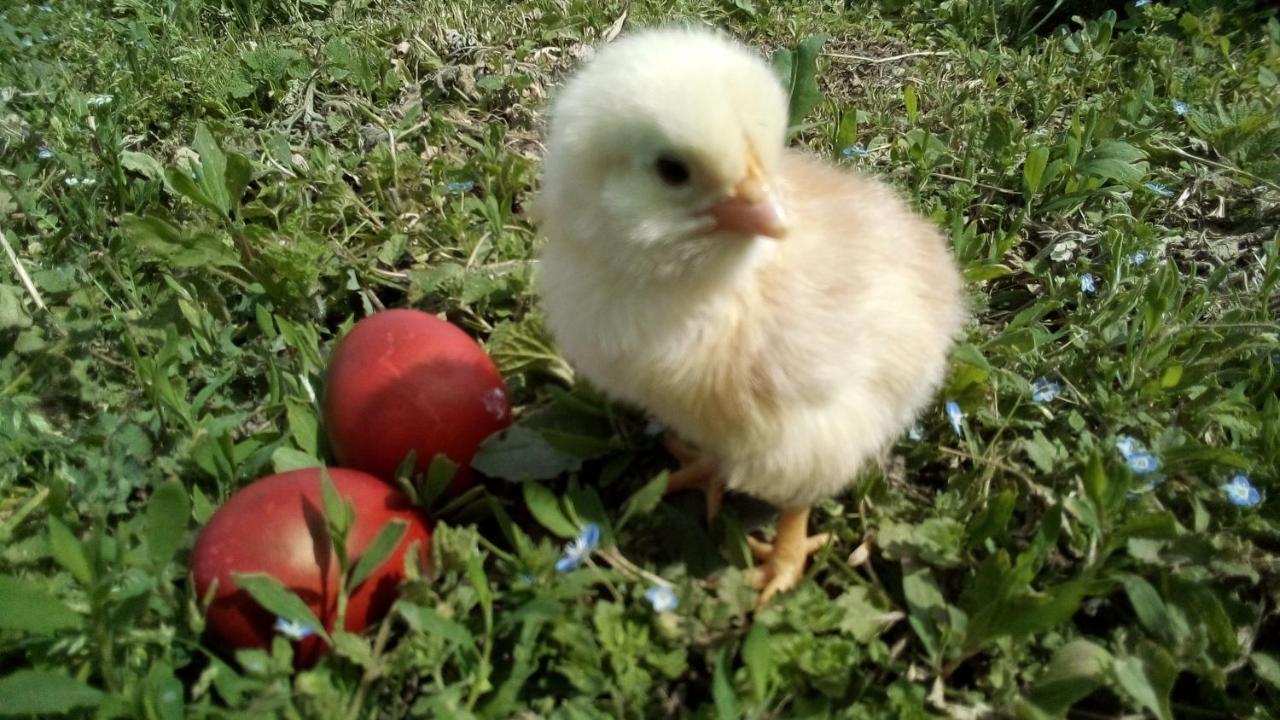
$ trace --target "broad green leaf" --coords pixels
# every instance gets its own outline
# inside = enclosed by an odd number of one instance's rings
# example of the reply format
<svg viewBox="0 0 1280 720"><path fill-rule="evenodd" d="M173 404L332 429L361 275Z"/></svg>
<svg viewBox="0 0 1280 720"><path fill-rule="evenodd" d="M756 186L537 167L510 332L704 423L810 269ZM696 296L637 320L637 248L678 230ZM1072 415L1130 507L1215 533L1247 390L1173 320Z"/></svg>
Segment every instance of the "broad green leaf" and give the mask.
<svg viewBox="0 0 1280 720"><path fill-rule="evenodd" d="M731 681L729 656L730 648L726 644L716 656L713 676L712 695L717 716L722 720L740 720L743 716L739 707L738 698Z"/></svg>
<svg viewBox="0 0 1280 720"><path fill-rule="evenodd" d="M221 215L223 211L216 201L210 198L191 176L185 171L171 166L165 170L165 181L169 188L174 192L201 206Z"/></svg>
<svg viewBox="0 0 1280 720"><path fill-rule="evenodd" d="M443 454L437 454L433 458L425 474L420 480L417 488L420 505L429 506L438 498L444 495L457 473L459 465Z"/></svg>
<svg viewBox="0 0 1280 720"><path fill-rule="evenodd" d="M84 619L55 597L28 581L3 574L0 578L0 628L40 634L50 634L61 630L81 627Z"/></svg>
<svg viewBox="0 0 1280 720"><path fill-rule="evenodd" d="M197 125L193 146L201 158L201 166L196 181L202 193L210 202L213 208L224 216L229 215L232 205L228 190L227 158L203 122Z"/></svg>
<svg viewBox="0 0 1280 720"><path fill-rule="evenodd" d="M583 462L580 457L556 448L538 432L526 427L516 426L490 436L483 443L472 460L472 467L488 476L513 482L522 482L552 479L565 473L577 471Z"/></svg>
<svg viewBox="0 0 1280 720"><path fill-rule="evenodd" d="M464 647L474 649L476 642L474 637L466 627L450 619L444 617L432 608L402 601L397 606L399 613L414 630L438 636Z"/></svg>
<svg viewBox="0 0 1280 720"><path fill-rule="evenodd" d="M125 150L121 154L121 165L126 169L134 171L151 180L159 180L164 178L164 168L162 164L150 155L133 151Z"/></svg>
<svg viewBox="0 0 1280 720"><path fill-rule="evenodd" d="M1177 668L1172 659L1165 651L1150 643L1145 643L1137 656L1117 658L1113 665L1115 678L1118 685L1137 705L1150 711L1160 720L1173 720L1170 697L1177 674Z"/></svg>
<svg viewBox="0 0 1280 720"><path fill-rule="evenodd" d="M295 470L319 467L323 464L318 458L308 453L282 444L273 450L271 456L271 461L274 472L279 473Z"/></svg>
<svg viewBox="0 0 1280 720"><path fill-rule="evenodd" d="M144 699L148 720L183 720L185 706L184 689L182 683L175 675L173 668L165 661L154 663L147 675L144 684L146 692Z"/></svg>
<svg viewBox="0 0 1280 720"><path fill-rule="evenodd" d="M282 585L275 577L262 573L233 573L233 579L236 585L248 592L259 605L280 618L303 625L311 629L318 635L329 641L328 633L310 608L295 594Z"/></svg>
<svg viewBox="0 0 1280 720"><path fill-rule="evenodd" d="M251 166L249 160L244 156L235 152L226 154L226 175L225 186L230 210L238 207L242 195L251 180Z"/></svg>
<svg viewBox="0 0 1280 720"><path fill-rule="evenodd" d="M569 519L561 508L560 501L556 494L538 482L527 482L522 484L523 495L527 507L536 520L548 530L563 538L572 538L578 534L578 529Z"/></svg>
<svg viewBox="0 0 1280 720"><path fill-rule="evenodd" d="M1090 694L1104 684L1111 668L1112 656L1105 648L1085 639L1076 639L1064 645L1057 650L1049 664L1036 680L1031 692L1031 698L1040 709L1054 716L1062 716L1072 705Z"/></svg>
<svg viewBox="0 0 1280 720"><path fill-rule="evenodd" d="M781 49L775 52L772 59L774 69L781 79L788 94L788 126L793 129L800 125L804 118L822 99L816 80L818 54L825 40L824 36L814 35L807 38L791 49Z"/></svg>
<svg viewBox="0 0 1280 720"><path fill-rule="evenodd" d="M408 528L407 524L403 519L396 518L384 526L357 561L351 575L348 588L349 592L354 592L373 572L379 568L399 544Z"/></svg>
<svg viewBox="0 0 1280 720"><path fill-rule="evenodd" d="M666 491L669 475L668 471L662 471L631 496L626 502L621 516L617 524L619 529L625 526L629 519L637 515L643 516L648 514L656 508L664 496Z"/></svg>
<svg viewBox="0 0 1280 720"><path fill-rule="evenodd" d="M1256 675L1276 690L1280 690L1280 662L1271 654L1260 652L1253 652L1249 659Z"/></svg>
<svg viewBox="0 0 1280 720"><path fill-rule="evenodd" d="M904 107L909 125L916 125L918 118L918 97L916 89L914 85L907 85L904 90Z"/></svg>
<svg viewBox="0 0 1280 720"><path fill-rule="evenodd" d="M1028 151L1024 164L1023 176L1025 197L1029 202L1041 189L1045 170L1047 166L1050 153L1048 147L1038 146Z"/></svg>
<svg viewBox="0 0 1280 720"><path fill-rule="evenodd" d="M768 629L762 623L753 623L744 640L742 648L742 657L748 673L757 702L763 703L767 696L774 666Z"/></svg>
<svg viewBox="0 0 1280 720"><path fill-rule="evenodd" d="M319 426L314 407L310 403L304 402L296 398L287 398L286 403L286 414L290 435L300 450L311 456L318 456Z"/></svg>
<svg viewBox="0 0 1280 720"><path fill-rule="evenodd" d="M20 670L0 679L0 716L28 716L42 714L63 714L75 709L96 706L104 697L102 692L63 674L49 671Z"/></svg>
<svg viewBox="0 0 1280 720"><path fill-rule="evenodd" d="M93 575L82 542L76 538L66 526L54 516L49 517L49 540L51 553L55 560L77 580L83 587L87 588L93 583Z"/></svg>
<svg viewBox="0 0 1280 720"><path fill-rule="evenodd" d="M147 505L147 539L149 556L155 565L162 565L171 560L181 545L190 517L190 502L182 484L174 479L160 485L152 495Z"/></svg>
<svg viewBox="0 0 1280 720"><path fill-rule="evenodd" d="M1127 596L1141 624L1152 636L1167 641L1172 641L1172 621L1164 602L1155 587L1139 576L1130 574L1123 577L1123 586Z"/></svg>

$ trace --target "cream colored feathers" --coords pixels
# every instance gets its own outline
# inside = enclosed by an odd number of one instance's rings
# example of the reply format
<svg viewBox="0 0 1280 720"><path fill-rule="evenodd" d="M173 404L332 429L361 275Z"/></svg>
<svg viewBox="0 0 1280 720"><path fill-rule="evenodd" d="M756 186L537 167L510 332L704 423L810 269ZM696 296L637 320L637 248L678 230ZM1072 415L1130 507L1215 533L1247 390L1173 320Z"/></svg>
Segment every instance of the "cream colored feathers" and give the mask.
<svg viewBox="0 0 1280 720"><path fill-rule="evenodd" d="M540 291L549 324L562 350L583 375L613 397L644 408L706 453L726 486L786 508L802 508L849 487L861 467L904 430L929 399L943 376L949 348L964 319L960 278L941 236L885 186L785 148L786 96L769 68L756 54L708 31L660 30L636 34L606 46L564 86L552 110L539 212L547 243L539 268Z"/></svg>

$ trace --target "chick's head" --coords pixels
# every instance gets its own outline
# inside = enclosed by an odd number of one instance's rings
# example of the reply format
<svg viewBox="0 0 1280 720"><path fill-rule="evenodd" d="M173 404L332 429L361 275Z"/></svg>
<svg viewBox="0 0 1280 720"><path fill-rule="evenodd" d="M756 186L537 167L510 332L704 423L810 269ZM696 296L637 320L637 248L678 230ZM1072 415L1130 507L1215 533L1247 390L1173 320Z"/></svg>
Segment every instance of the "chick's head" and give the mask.
<svg viewBox="0 0 1280 720"><path fill-rule="evenodd" d="M666 29L643 32L606 45L564 86L552 109L539 212L544 230L553 242L572 242L626 271L661 278L711 274L740 264L786 233L786 217L776 178L785 142L788 103L783 89L764 59L722 36L707 31Z"/></svg>

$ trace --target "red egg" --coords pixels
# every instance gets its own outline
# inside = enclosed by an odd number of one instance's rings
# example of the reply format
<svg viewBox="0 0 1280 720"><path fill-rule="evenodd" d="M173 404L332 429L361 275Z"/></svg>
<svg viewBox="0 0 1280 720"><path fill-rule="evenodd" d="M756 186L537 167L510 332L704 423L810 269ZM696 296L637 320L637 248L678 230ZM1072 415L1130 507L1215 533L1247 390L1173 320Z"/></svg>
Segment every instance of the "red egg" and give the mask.
<svg viewBox="0 0 1280 720"><path fill-rule="evenodd" d="M332 630L336 621L340 569L326 530L320 467L270 475L240 490L213 514L197 538L190 561L197 595L202 601L215 579L218 585L205 619L211 639L227 650L252 647L270 648L277 618L236 585L232 573L264 573L273 576L305 602L327 630ZM344 623L347 632L360 632L384 616L396 598L398 587L404 576L404 555L415 540L423 567L428 562L431 532L425 519L401 491L366 473L333 467L326 470L338 493L351 503L355 511L346 546L348 558L355 564L384 526L396 518L408 523L401 541L382 564L349 596ZM299 667L311 666L328 650L327 644L316 634L295 643L295 657Z"/></svg>
<svg viewBox="0 0 1280 720"><path fill-rule="evenodd" d="M339 465L362 470L390 481L411 450L415 453L415 472L424 471L438 453L460 465L450 489L455 495L471 486L474 481L468 466L482 440L510 424L510 406L503 378L479 344L458 327L421 311L398 309L378 312L356 323L333 351L327 374L324 403L325 425Z"/></svg>

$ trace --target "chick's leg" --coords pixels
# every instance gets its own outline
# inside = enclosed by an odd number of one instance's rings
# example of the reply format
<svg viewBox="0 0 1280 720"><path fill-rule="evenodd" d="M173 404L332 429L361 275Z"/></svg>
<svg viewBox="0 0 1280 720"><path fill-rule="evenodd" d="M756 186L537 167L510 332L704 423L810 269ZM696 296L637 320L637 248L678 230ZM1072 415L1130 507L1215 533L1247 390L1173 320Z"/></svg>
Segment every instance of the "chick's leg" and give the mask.
<svg viewBox="0 0 1280 720"><path fill-rule="evenodd" d="M802 578L808 556L827 544L831 537L825 533L809 536L807 532L807 523L810 510L806 507L799 509L789 509L783 510L777 523L776 535L773 543L765 543L749 536L747 539L753 553L763 564L758 570L755 579L761 590L757 608L766 606L774 595L793 588Z"/></svg>
<svg viewBox="0 0 1280 720"><path fill-rule="evenodd" d="M669 476L666 493L695 489L703 491L706 499L706 518L709 525L721 507L724 489L715 464L706 456L668 432L663 437L663 443L670 454L680 462L681 467Z"/></svg>

